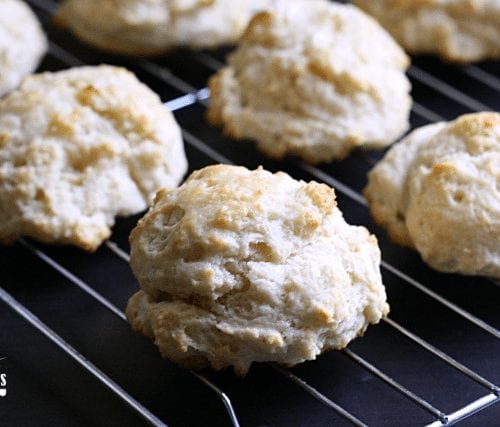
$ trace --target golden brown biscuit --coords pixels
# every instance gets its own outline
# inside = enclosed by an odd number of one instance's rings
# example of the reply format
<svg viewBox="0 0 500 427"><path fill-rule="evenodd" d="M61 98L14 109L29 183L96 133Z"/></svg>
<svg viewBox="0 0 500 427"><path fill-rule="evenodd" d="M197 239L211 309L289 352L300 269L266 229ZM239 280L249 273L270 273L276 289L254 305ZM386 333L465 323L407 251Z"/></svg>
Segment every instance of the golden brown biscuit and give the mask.
<svg viewBox="0 0 500 427"><path fill-rule="evenodd" d="M375 220L387 230L392 238L398 243L416 248L429 265L440 271L500 277L500 114L487 112L465 115L449 123L439 123L422 127L413 132L392 148L370 173L365 193Z"/></svg>
<svg viewBox="0 0 500 427"><path fill-rule="evenodd" d="M187 168L180 131L171 113L165 109L157 95L137 80L133 74L121 68L106 66L76 68L55 73L44 73L26 78L19 88L0 101L0 243L11 243L23 234L49 243L71 244L93 251L109 236L116 215L129 215L145 209L158 189L177 185Z"/></svg>
<svg viewBox="0 0 500 427"><path fill-rule="evenodd" d="M409 95L410 85L404 73L408 63L407 57L395 42L375 21L353 6L337 4L322 0L288 2L269 12L264 12L254 17L241 40L238 49L228 58L228 66L220 70L209 82L211 97L207 117L212 124L223 126L226 133L233 138L249 138L255 140L259 149L270 157L281 158L288 154L298 155L310 163L344 158L354 148L360 146L375 148L390 144L407 129L411 100Z"/></svg>
<svg viewBox="0 0 500 427"><path fill-rule="evenodd" d="M126 313L134 329L153 339L164 356L185 367L198 368L209 365L218 370L232 365L238 374L245 374L254 361L274 361L290 366L312 358L329 349L345 347L353 338L362 334L370 323L376 323L389 311L379 269L380 253L376 240L364 227L348 226L336 205L334 190L323 184L299 182L282 172L274 174L261 169L250 171L242 167L217 165L194 172L180 188L159 192L153 206L131 234L131 266L143 289L129 300Z"/></svg>

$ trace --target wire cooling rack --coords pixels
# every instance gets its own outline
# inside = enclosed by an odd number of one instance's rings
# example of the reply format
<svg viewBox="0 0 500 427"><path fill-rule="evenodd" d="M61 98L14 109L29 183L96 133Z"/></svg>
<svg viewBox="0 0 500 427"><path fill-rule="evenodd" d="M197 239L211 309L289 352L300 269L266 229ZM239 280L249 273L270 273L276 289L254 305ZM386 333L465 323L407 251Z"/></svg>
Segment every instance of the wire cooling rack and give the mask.
<svg viewBox="0 0 500 427"><path fill-rule="evenodd" d="M92 255L72 248L50 247L23 239L11 248L0 248L0 373L5 374L7 397L0 397L0 425L170 425L287 426L366 425L383 426L406 425L500 425L500 340L500 284L488 279L437 273L425 266L415 252L392 245L385 233L373 224L360 191L366 183L366 173L384 153L358 151L346 160L313 167L293 158L283 162L267 160L256 151L253 144L230 141L204 121L203 116L209 93L205 86L207 78L222 66L226 51L196 52L181 51L153 60L125 58L104 54L78 42L75 38L51 25L50 16L57 4L50 0L31 0L31 4L42 21L51 41L49 52L39 70L57 70L85 64L109 63L125 66L158 93L181 125L191 171L213 163L234 163L253 168L261 164L271 171L285 170L297 179L324 181L336 189L339 205L349 223L365 225L377 235L383 253L382 272L392 310L390 316L342 351L335 351L290 369L271 364L254 364L245 380L236 378L230 371L183 371L161 358L151 342L131 332L123 313L128 297L139 288L128 267L128 235L139 216L118 220L111 239ZM408 73L413 85L412 127L450 119L467 112L500 109L500 62L463 66L446 65L433 58L417 58Z"/></svg>

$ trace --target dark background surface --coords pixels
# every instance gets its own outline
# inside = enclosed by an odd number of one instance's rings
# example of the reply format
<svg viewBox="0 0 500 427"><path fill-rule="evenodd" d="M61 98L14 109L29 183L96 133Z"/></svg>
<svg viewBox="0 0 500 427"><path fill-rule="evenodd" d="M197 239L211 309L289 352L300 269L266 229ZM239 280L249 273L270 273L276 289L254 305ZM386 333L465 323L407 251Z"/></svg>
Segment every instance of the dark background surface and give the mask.
<svg viewBox="0 0 500 427"><path fill-rule="evenodd" d="M88 293L92 289L120 310L124 310L127 300L139 288L126 262L105 245L92 255L72 248L49 247L29 241L0 249L0 286L80 354L164 422L173 426L231 425L226 409L216 393L188 371L181 370L161 358L153 344L132 332L124 320ZM204 105L197 103L175 111L175 117L186 131L185 146L191 170L220 161L221 154L232 162L252 168L261 164L269 170L287 170L294 178L325 180L337 187L338 202L348 222L367 226L379 240L385 262L397 270L381 268L391 307L390 319L494 384L500 384L500 347L498 336L481 328L417 288L402 273L496 328L500 327L500 286L491 280L438 273L425 266L415 252L397 247L372 221L365 206L359 203L359 192L366 184L366 173L383 152L356 152L346 160L309 168L293 158L280 162L269 161L256 151L252 143L237 143L224 138L219 129L209 127L203 119ZM375 426L420 426L433 422L437 418L352 358L358 356L444 413L451 413L489 393L488 387L470 378L401 332L389 321L368 329L364 338L354 341L349 347L350 352L331 352L287 371L297 376L362 421ZM7 397L0 399L0 425L65 425L141 425L147 422L123 400L6 304L0 301L0 360L0 373L7 373ZM268 364L254 364L246 379L238 379L230 372L201 371L202 375L223 390L231 400L242 426L303 426L352 425L346 419ZM32 3L52 41L51 49L41 66L40 70L58 70L83 62L91 64L107 63L125 65L167 101L185 94L173 75L197 90L205 87L206 79L229 50L196 53L181 51L150 61L126 59L108 55L81 44L70 35L51 26L47 11L52 2L40 0ZM446 65L433 58L415 58L410 73L416 105L411 117L412 126L421 126L438 117L452 119L477 107L471 100L480 102L492 110L500 110L500 63L486 62L471 66ZM500 406L498 402L461 422L465 426L500 425ZM127 236L137 221L137 217L118 220L112 238L123 250L128 251ZM439 84L435 88L428 75L451 84L459 95ZM352 190L343 192L338 182ZM493 77L486 82L482 71Z"/></svg>

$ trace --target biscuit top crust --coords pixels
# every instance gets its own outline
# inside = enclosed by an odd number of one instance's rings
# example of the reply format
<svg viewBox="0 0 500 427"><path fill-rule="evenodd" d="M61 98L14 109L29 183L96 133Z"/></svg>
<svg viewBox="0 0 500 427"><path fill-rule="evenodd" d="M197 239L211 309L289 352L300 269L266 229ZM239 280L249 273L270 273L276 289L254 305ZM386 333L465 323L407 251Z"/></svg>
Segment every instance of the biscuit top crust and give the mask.
<svg viewBox="0 0 500 427"><path fill-rule="evenodd" d="M308 242L314 235L327 233L325 221L341 215L336 206L334 190L325 185L312 182L308 184L294 180L282 172L273 174L260 168L251 172L242 167L216 165L194 172L180 189L163 190L158 193L149 214L141 220L131 234L132 260L138 260L135 270L146 273L148 279L141 284L152 293L158 289L179 295L198 294L215 299L242 284L238 277L238 265L230 261L261 262L283 265L303 239ZM193 286L188 274L190 266L201 265L211 263L195 274L200 274L200 282ZM155 270L145 267L160 263L165 270L161 273L170 278L164 282L156 282L154 278ZM173 276L167 276L168 264L177 265ZM236 275L233 280L225 280L232 274ZM214 263L219 264L216 269L212 269Z"/></svg>
<svg viewBox="0 0 500 427"><path fill-rule="evenodd" d="M158 96L137 80L133 74L121 68L108 66L76 68L55 73L44 73L26 78L21 87L0 101L0 237L5 243L25 234L50 242L72 243L92 251L108 235L115 215L128 215L145 209L159 188L177 186L187 167L180 131L172 115L162 104Z"/></svg>
<svg viewBox="0 0 500 427"><path fill-rule="evenodd" d="M260 12L252 18L240 42L267 47L295 49L308 57L319 59L323 56L326 62L325 77L330 74L335 73L338 67L348 69L354 64L380 64L403 69L409 66L409 60L402 50L379 26L375 21L353 6L331 4L322 0L291 1L291 5L279 2L273 10ZM313 29L306 28L311 24L315 24ZM333 61L339 54L342 59Z"/></svg>
<svg viewBox="0 0 500 427"><path fill-rule="evenodd" d="M271 157L280 158L287 154L299 155L309 162L327 161L344 157L356 146L380 147L389 144L407 129L411 99L409 95L410 85L404 73L409 63L408 57L387 32L370 17L354 6L337 4L322 0L298 1L278 4L275 9L257 14L251 21L241 39L237 50L228 57L228 66L219 71L210 81L211 97L207 120L216 125L224 125L224 129L231 137L255 139L260 149Z"/></svg>
<svg viewBox="0 0 500 427"><path fill-rule="evenodd" d="M0 16L0 97L11 90L18 86L24 76L32 72L37 66L41 57L45 54L47 47L47 43L45 35L42 30L37 18L30 8L23 1L17 0L0 0L0 7L1 11Z"/></svg>
<svg viewBox="0 0 500 427"><path fill-rule="evenodd" d="M383 72L404 71L409 65L409 59L394 41L375 21L353 6L332 4L321 0L313 0L304 2L298 1L287 4L280 3L275 10L258 13L251 21L240 41L241 46L231 58L229 62L241 76L239 84L249 83L254 70L245 70L245 66L252 65L250 61L254 61L253 67L258 67L257 58L264 60L265 54L271 54L271 68L283 73L292 73L291 77L297 78L308 72L333 85L340 94L346 95L361 92L368 92L375 96L378 88L376 76L381 77ZM278 91L276 87L266 86L261 90L267 90L266 96ZM289 108L298 108L293 99L289 99ZM252 98L252 93L245 92L246 97ZM255 98L247 102L258 102ZM263 97L261 93L254 96ZM284 90L281 95L287 95Z"/></svg>
<svg viewBox="0 0 500 427"><path fill-rule="evenodd" d="M415 131L389 151L385 157L369 174L369 183L365 191L375 218L381 224L387 227L391 237L400 243L415 247L430 265L440 270L500 277L500 113L484 112L465 115L451 122L429 125Z"/></svg>
<svg viewBox="0 0 500 427"><path fill-rule="evenodd" d="M308 274L322 274L309 264L313 262L317 266L334 263L342 276L347 271L359 269L369 273L371 286L377 286L378 268L368 265L351 265L356 253L377 258L379 253L375 238L362 228L347 225L336 205L334 190L322 183L297 181L282 172L273 174L260 168L252 172L243 167L216 165L194 172L179 189L164 189L158 193L149 213L141 220L131 234L131 265L145 292L154 297L164 293L179 298L197 297L214 301L226 294L243 289L251 282L260 288L258 276L269 274L265 280L278 290L291 280L305 283L312 279ZM310 283L310 292L325 285L325 279ZM303 266L309 273L298 274Z"/></svg>

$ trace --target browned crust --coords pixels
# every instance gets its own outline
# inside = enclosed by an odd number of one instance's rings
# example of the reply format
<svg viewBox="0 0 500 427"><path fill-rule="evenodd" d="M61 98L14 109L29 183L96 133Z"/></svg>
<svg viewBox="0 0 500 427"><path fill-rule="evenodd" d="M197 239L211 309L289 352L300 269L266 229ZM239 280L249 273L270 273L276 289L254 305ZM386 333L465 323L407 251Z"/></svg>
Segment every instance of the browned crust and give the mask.
<svg viewBox="0 0 500 427"><path fill-rule="evenodd" d="M210 91L210 98L209 105L205 113L205 117L208 123L214 126L220 127L224 124L222 114L222 110L212 101L215 99L219 99L221 92L221 78L220 71L209 78L207 85Z"/></svg>
<svg viewBox="0 0 500 427"><path fill-rule="evenodd" d="M54 238L54 236L41 229L33 228L22 234L16 234L0 235L0 244L6 246L12 246L18 240L24 236L28 236L35 239L40 242L51 245L66 246L68 245L75 246L87 252L92 253L96 251L102 243L111 233L109 232L107 236L100 239L87 240L83 239L79 236L73 236L70 238Z"/></svg>

